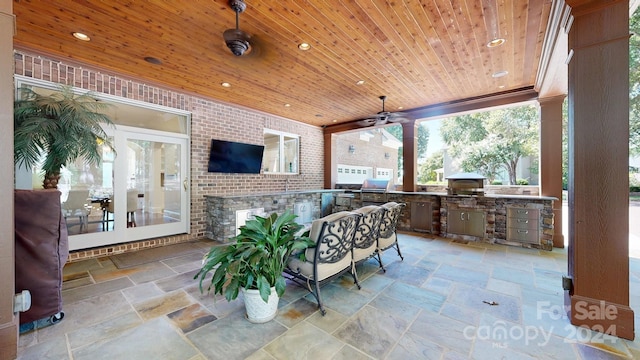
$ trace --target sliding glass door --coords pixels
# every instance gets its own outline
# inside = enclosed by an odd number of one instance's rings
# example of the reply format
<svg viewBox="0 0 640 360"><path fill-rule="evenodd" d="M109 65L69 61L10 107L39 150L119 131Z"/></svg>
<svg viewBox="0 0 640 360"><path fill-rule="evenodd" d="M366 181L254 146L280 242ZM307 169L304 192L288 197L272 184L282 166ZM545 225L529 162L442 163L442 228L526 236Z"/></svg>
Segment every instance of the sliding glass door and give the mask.
<svg viewBox="0 0 640 360"><path fill-rule="evenodd" d="M112 147L100 142L102 157L99 165L89 165L82 158L62 168L58 188L61 193L62 212L67 224L70 250L84 249L145 239L185 233L189 233L189 126L190 114L185 111L104 94L93 94L95 98L108 104L106 113L116 126L105 129ZM16 189L42 189L42 173L40 168L30 169L16 169ZM16 87L27 86L41 95L59 91L57 84L16 76ZM85 90L73 89L79 93Z"/></svg>
<svg viewBox="0 0 640 360"><path fill-rule="evenodd" d="M147 132L139 132L132 128L118 127L113 136L114 151L104 151L100 166L89 167L81 163L64 169L59 188L63 195L62 204L70 237L69 242L71 250L112 244L189 232L189 223L188 191L189 187L187 164L188 141L185 137L172 137L165 134L151 134ZM80 201L75 204L69 202L80 192Z"/></svg>

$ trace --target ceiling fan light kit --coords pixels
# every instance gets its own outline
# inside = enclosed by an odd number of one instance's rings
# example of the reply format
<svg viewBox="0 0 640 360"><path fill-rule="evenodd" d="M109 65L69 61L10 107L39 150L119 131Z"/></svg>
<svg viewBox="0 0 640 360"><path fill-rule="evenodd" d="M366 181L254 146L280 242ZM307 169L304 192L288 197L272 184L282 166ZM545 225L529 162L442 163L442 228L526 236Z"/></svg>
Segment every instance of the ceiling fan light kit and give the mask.
<svg viewBox="0 0 640 360"><path fill-rule="evenodd" d="M250 49L250 35L239 29L239 14L245 11L246 5L243 0L230 0L229 4L231 8L236 14L236 29L228 29L223 32L223 37L227 46L235 56L241 56Z"/></svg>

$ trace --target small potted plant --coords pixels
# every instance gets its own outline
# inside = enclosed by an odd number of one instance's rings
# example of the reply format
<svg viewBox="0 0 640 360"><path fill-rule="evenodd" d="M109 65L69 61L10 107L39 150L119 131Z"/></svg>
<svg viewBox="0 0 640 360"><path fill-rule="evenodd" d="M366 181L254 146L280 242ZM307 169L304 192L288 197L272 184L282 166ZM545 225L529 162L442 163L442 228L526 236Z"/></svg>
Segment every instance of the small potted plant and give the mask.
<svg viewBox="0 0 640 360"><path fill-rule="evenodd" d="M235 237L230 245L215 245L204 257L202 267L194 277L199 279L200 292L204 292L203 284L209 273L213 272L207 291L222 295L229 301L236 299L240 291L243 291L248 320L255 323L268 322L276 316L279 299L285 292L286 282L282 274L292 253L305 249L314 244L308 237L297 235L303 227L294 221L296 216L287 210L282 216L274 213L266 217L257 216L240 227L240 233Z"/></svg>

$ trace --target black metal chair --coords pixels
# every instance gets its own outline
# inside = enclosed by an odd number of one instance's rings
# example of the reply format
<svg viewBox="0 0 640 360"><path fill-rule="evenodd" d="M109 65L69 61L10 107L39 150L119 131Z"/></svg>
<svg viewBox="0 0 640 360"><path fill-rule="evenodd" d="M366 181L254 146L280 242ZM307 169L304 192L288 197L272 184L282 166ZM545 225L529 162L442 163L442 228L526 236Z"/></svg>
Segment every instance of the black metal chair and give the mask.
<svg viewBox="0 0 640 360"><path fill-rule="evenodd" d="M285 270L288 278L298 285L307 289L316 299L322 315L326 313L322 303L320 292L320 286L346 272L350 271L356 285L360 288L352 263L352 253L354 236L361 218L360 214L344 211L329 215L323 218L313 221L309 234L309 238L316 241L315 247L308 248L302 253L292 255ZM304 258L300 257L304 254Z"/></svg>
<svg viewBox="0 0 640 360"><path fill-rule="evenodd" d="M379 234L377 241L377 246L376 253L380 267L384 272L385 270L381 257L381 253L390 248L395 247L400 258L404 260L398 244L396 230L398 221L401 213L406 204L404 203L389 202L382 205L386 210L381 223Z"/></svg>
<svg viewBox="0 0 640 360"><path fill-rule="evenodd" d="M373 205L369 205L355 210L352 212L362 214L362 218L358 226L354 237L353 254L353 267L361 263L372 257L376 257L377 242L381 225L386 211L385 207Z"/></svg>

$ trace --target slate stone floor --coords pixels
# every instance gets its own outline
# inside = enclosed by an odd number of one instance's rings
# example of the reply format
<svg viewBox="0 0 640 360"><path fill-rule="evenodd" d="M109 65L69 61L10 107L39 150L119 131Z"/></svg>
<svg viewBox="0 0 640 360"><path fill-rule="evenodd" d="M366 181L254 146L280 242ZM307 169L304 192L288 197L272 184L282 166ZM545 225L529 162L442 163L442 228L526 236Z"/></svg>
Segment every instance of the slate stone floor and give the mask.
<svg viewBox="0 0 640 360"><path fill-rule="evenodd" d="M362 289L358 290L348 274L321 288L328 313L323 318L308 292L291 284L281 300L277 319L266 324L254 325L245 320L242 299L230 302L201 293L193 276L199 267L202 255L213 243L204 240L197 243L203 250L126 269L118 269L108 257L66 264L63 294L65 317L59 324L20 335L19 359L190 359L350 359L611 359L640 358L640 340L629 341L574 327L563 317L561 279L567 268L566 249L555 249L551 252L480 243L462 243L415 233L399 234L404 261L391 249L382 255L388 271L379 271L377 263L371 260L357 267ZM640 317L640 259L630 258L630 292L637 325Z"/></svg>

